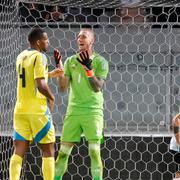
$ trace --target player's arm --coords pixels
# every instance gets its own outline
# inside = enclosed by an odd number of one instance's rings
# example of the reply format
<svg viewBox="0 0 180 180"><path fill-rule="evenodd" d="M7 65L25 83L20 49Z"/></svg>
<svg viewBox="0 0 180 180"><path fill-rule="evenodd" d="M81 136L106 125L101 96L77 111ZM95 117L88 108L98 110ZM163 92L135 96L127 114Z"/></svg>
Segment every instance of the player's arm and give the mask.
<svg viewBox="0 0 180 180"><path fill-rule="evenodd" d="M92 88L95 92L99 92L102 88L104 83L104 80L102 78L94 76L90 77L88 79Z"/></svg>
<svg viewBox="0 0 180 180"><path fill-rule="evenodd" d="M62 75L64 72L63 70L59 68L55 68L55 69L49 72L48 73L48 77L51 78L55 78Z"/></svg>
<svg viewBox="0 0 180 180"><path fill-rule="evenodd" d="M57 79L59 86L61 92L65 92L68 88L70 83L70 79L67 75L66 77L63 73L63 75L59 76Z"/></svg>
<svg viewBox="0 0 180 180"><path fill-rule="evenodd" d="M54 107L55 98L51 90L45 80L45 78L37 78L35 79L36 83L36 87L38 88L39 92L45 96L46 96L47 100L48 100L49 106L51 112L53 111Z"/></svg>
<svg viewBox="0 0 180 180"><path fill-rule="evenodd" d="M53 94L46 81L45 76L46 78L47 63L47 59L45 55L41 53L38 53L35 60L34 65L34 79L36 84L36 88L38 89L41 94L42 94L47 98L48 104L49 107L51 112L52 112L54 107L54 103L55 99Z"/></svg>
<svg viewBox="0 0 180 180"><path fill-rule="evenodd" d="M173 122L173 127L176 140L177 144L180 145L180 114L178 114L174 117Z"/></svg>

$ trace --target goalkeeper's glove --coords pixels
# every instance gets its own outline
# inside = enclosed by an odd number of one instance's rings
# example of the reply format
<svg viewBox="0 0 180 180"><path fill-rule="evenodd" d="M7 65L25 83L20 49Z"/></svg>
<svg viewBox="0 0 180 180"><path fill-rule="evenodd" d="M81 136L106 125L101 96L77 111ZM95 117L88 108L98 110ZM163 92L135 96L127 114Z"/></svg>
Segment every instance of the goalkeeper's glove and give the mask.
<svg viewBox="0 0 180 180"><path fill-rule="evenodd" d="M54 57L56 65L56 67L62 69L63 68L62 65L62 57L60 51L58 49L54 49Z"/></svg>
<svg viewBox="0 0 180 180"><path fill-rule="evenodd" d="M77 58L77 59L83 66L86 71L86 73L87 77L91 77L94 76L94 73L92 69L92 61L89 57L88 51L86 50L87 51L83 51L79 53L80 58Z"/></svg>

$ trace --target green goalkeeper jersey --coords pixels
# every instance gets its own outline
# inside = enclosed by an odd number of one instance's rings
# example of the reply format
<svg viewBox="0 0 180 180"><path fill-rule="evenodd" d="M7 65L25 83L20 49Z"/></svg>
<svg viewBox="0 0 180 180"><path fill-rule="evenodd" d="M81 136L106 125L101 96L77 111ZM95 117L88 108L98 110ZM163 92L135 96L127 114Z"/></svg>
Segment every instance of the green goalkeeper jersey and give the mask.
<svg viewBox="0 0 180 180"><path fill-rule="evenodd" d="M66 115L103 115L103 105L104 101L102 91L96 92L95 93L90 84L84 68L83 67L77 60L78 54L76 54L66 59L64 67L65 75L69 77L70 79L70 88L68 104ZM103 57L98 54L94 52L92 56L90 57L92 60L92 65L94 73L96 77L99 77L105 80L107 76L109 68L108 66L108 62Z"/></svg>

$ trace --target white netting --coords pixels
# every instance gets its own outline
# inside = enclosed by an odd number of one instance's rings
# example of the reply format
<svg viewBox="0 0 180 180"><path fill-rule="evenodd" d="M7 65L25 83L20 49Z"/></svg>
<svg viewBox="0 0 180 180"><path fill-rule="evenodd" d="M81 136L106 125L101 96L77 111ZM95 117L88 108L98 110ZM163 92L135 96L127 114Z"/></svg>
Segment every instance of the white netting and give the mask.
<svg viewBox="0 0 180 180"><path fill-rule="evenodd" d="M0 102L0 111L1 123L4 124L0 126L0 132L9 132L12 126L12 121L9 120L12 119L12 111L15 101L15 78L15 60L18 53L21 49L20 29L19 22L20 19L18 13L17 4L13 1L7 1L2 4L1 2L0 5L0 9L1 13L0 18L0 35L1 39L0 44L0 75L1 73L0 80L0 95L1 93Z"/></svg>
<svg viewBox="0 0 180 180"><path fill-rule="evenodd" d="M0 3L0 56L0 95L1 93L0 100L0 152L1 150L0 157L0 179L8 179L8 171L7 171L9 164L9 159L11 155L12 143L11 139L8 139L6 135L13 131L12 130L12 117L13 109L15 102L15 97L16 93L15 84L16 81L15 76L15 60L17 55L21 50L21 44L20 31L18 10L18 6L14 0L10 0L4 1L1 0Z"/></svg>
<svg viewBox="0 0 180 180"><path fill-rule="evenodd" d="M47 1L43 4L19 3L19 7L13 2L8 1L9 4L15 4L6 9L2 8L3 16L1 23L1 34L2 40L1 45L0 64L4 64L0 68L0 83L1 97L0 101L1 115L1 132L6 135L12 132L12 115L15 99L15 67L14 67L16 55L23 49L28 47L27 40L27 35L31 28L39 26L45 29L49 35L50 43L50 49L48 53L50 60L50 69L54 69L53 53L53 49L57 47L61 50L63 56L63 60L77 51L76 39L76 35L81 27L92 27L98 37L94 48L109 61L110 71L104 88L105 106L105 143L101 150L105 168L104 173L104 179L108 180L111 179L123 180L127 179L136 180L140 179L167 180L171 179L175 171L172 154L169 151L168 147L171 134L170 129L171 119L173 115L179 111L179 62L180 34L179 36L180 7L165 6L161 7L152 7L114 8L112 4L120 2L98 1L102 5L92 9L97 4L86 5L93 2L83 0L85 7L78 7L83 5L82 1L76 2L76 7L68 7L62 5L69 5L73 6L74 1ZM89 158L87 152L87 147L83 138L81 144L74 149L70 162L69 170L63 179L83 179L87 180L90 179L89 164ZM28 163L24 165L22 179L42 179L40 165L40 152L33 144L26 158ZM65 113L67 104L67 95L59 92L56 82L51 80L50 85L56 97L56 106L53 118L56 122L58 126L57 133L60 134L62 129L63 117ZM1 142L1 151L6 153L2 155L2 162L0 165L6 168L0 171L2 179L7 179L7 167L10 153L12 149L11 138L6 137L2 137ZM49 6L55 3L62 6ZM19 19L16 13L19 8ZM0 4L3 8L3 4L0 0Z"/></svg>
<svg viewBox="0 0 180 180"><path fill-rule="evenodd" d="M95 45L95 49L102 54L105 58L109 60L110 68L110 73L104 90L105 102L105 119L106 125L105 132L110 133L155 133L161 134L169 131L169 127L172 116L172 111L178 112L177 83L173 78L177 79L177 74L179 70L177 61L178 47L179 42L178 35L179 30L178 25L179 11L179 7L161 7L110 9L73 8L48 6L42 5L23 4L20 7L21 18L22 22L21 34L24 40L23 44L27 44L26 39L29 29L38 24L48 32L50 39L50 48L49 57L53 60L53 48L58 47L62 52L64 59L77 51L76 38L76 34L81 27L92 27L97 35L97 41ZM60 128L62 124L62 118L59 118L59 113L63 117L66 109L67 99L67 95L63 96L62 104L58 103L54 116ZM61 95L56 85L52 83L52 88L57 96L58 102ZM53 67L53 61L49 64Z"/></svg>
<svg viewBox="0 0 180 180"><path fill-rule="evenodd" d="M69 1L63 0L21 0L21 2L38 3L49 5L58 5L72 7L82 7L101 8L110 8L129 7L133 7L152 6L165 6L169 5L170 6L174 5L174 6L179 4L179 1L177 0L158 0L160 1L154 0L115 0L110 1L108 0L89 0L91 1L83 0L67 0Z"/></svg>

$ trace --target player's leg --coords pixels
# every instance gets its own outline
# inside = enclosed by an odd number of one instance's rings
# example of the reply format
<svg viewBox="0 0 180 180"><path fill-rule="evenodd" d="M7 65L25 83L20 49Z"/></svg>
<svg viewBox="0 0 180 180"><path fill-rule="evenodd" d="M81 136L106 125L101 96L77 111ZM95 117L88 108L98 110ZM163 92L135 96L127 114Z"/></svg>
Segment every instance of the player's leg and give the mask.
<svg viewBox="0 0 180 180"><path fill-rule="evenodd" d="M32 134L31 136L27 117L23 115L15 114L14 117L14 132L13 137L14 141L13 144L14 148L14 152L10 160L10 165L9 170L10 180L19 180L21 171L23 158L29 147L29 144L32 139Z"/></svg>
<svg viewBox="0 0 180 180"><path fill-rule="evenodd" d="M43 156L42 159L42 169L44 180L53 180L54 178L54 169L55 165L54 152L55 154L54 147L54 141L53 143L43 144L39 144L40 147L42 151Z"/></svg>
<svg viewBox="0 0 180 180"><path fill-rule="evenodd" d="M22 163L24 155L27 151L29 147L29 142L27 141L23 141L15 140L13 144L14 146L14 152L10 160L10 165L9 170L10 180L18 180L20 179L20 175L22 166Z"/></svg>
<svg viewBox="0 0 180 180"><path fill-rule="evenodd" d="M62 178L67 169L68 165L68 160L74 145L74 143L61 142L61 146L59 152L58 151L58 156L56 160L55 167L55 176L54 180L62 180Z"/></svg>
<svg viewBox="0 0 180 180"><path fill-rule="evenodd" d="M100 142L102 137L103 125L103 117L101 116L96 115L92 116L84 117L83 125L83 131L87 140L88 140L89 144L89 154L91 161L91 172L93 179L94 180L102 180L103 178L103 167L101 157L100 146Z"/></svg>
<svg viewBox="0 0 180 180"><path fill-rule="evenodd" d="M91 172L93 179L94 180L102 180L103 172L103 167L101 157L100 146L100 142L99 140L97 141L89 141L89 154L91 161Z"/></svg>
<svg viewBox="0 0 180 180"><path fill-rule="evenodd" d="M75 143L80 141L80 138L82 131L79 124L79 118L78 120L76 116L66 116L63 127L61 139L61 145L55 165L55 180L61 180L63 176L67 169L68 164L68 160L72 150Z"/></svg>
<svg viewBox="0 0 180 180"><path fill-rule="evenodd" d="M54 155L54 148L55 136L55 132L52 120L52 117L50 113L47 113L43 115L36 115L32 116L31 123L31 128L33 133L34 141L39 144L43 154L42 161L42 171L44 180L53 180L54 178L54 166L55 162Z"/></svg>

